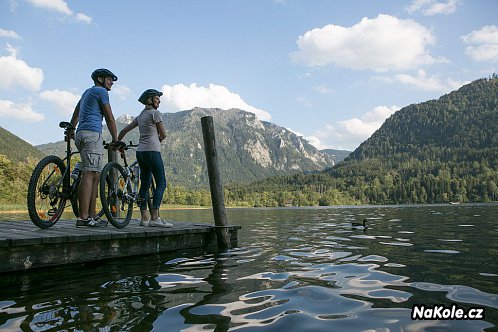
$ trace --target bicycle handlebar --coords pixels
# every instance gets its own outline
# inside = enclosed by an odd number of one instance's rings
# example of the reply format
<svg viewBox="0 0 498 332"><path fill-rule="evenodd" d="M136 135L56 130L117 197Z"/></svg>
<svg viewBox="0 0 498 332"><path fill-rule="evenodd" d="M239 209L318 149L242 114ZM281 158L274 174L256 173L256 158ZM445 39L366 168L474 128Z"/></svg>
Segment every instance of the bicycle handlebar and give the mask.
<svg viewBox="0 0 498 332"><path fill-rule="evenodd" d="M103 141L104 149L115 148L120 151L124 150L128 150L130 148L138 147L138 144L133 144L133 142L131 140L128 145L124 142L120 141L115 141L108 143L110 142Z"/></svg>

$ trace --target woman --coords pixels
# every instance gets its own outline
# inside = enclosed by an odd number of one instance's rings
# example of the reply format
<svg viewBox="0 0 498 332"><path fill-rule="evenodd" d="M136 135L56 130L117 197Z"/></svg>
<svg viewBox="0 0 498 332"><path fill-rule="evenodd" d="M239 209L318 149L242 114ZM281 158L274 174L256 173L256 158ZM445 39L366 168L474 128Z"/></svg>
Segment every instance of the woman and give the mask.
<svg viewBox="0 0 498 332"><path fill-rule="evenodd" d="M141 219L140 226L166 227L172 227L172 224L164 221L159 217L159 209L166 186L166 181L163 161L160 153L161 147L160 143L166 136L165 130L162 120L161 113L157 110L159 106L162 93L154 89L148 89L142 93L138 101L145 105L144 110L131 123L121 130L118 136L120 142L128 132L138 126L140 133L140 137L136 155L141 170L140 177L141 183L139 191ZM154 193L150 216L147 210L147 199L148 193L151 183L152 175L156 184L156 189Z"/></svg>

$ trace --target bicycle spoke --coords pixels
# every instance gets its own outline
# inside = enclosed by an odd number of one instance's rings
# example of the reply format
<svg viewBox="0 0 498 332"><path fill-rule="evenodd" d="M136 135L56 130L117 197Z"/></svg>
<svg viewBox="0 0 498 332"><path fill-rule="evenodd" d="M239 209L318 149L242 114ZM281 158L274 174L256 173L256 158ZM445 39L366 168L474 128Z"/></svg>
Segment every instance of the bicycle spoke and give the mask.
<svg viewBox="0 0 498 332"><path fill-rule="evenodd" d="M30 180L28 191L28 211L31 219L39 228L48 228L58 221L64 209L65 205L66 199L61 196L61 189L63 181L63 176L65 168L63 162L59 157L53 156L48 156L41 160L34 170Z"/></svg>
<svg viewBox="0 0 498 332"><path fill-rule="evenodd" d="M103 209L108 220L114 226L118 228L125 227L129 222L131 218L134 200L127 184L130 180L126 176L125 172L122 166L115 162L111 162L105 166L102 172L100 182L100 192Z"/></svg>

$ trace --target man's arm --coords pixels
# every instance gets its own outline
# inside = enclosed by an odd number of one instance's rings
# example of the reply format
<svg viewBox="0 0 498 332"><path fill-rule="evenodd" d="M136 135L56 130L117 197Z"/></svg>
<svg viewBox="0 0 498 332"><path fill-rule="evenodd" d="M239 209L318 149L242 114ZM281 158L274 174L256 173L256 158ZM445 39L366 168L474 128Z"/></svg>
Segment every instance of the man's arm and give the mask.
<svg viewBox="0 0 498 332"><path fill-rule="evenodd" d="M117 129L114 116L112 112L112 110L110 104L106 104L102 106L102 107L105 120L113 141L117 141Z"/></svg>
<svg viewBox="0 0 498 332"><path fill-rule="evenodd" d="M75 128L76 128L77 125L79 120L80 104L81 99L74 108L73 114L71 118L70 122L74 129ZM74 138L74 130L73 131L70 136L72 138Z"/></svg>

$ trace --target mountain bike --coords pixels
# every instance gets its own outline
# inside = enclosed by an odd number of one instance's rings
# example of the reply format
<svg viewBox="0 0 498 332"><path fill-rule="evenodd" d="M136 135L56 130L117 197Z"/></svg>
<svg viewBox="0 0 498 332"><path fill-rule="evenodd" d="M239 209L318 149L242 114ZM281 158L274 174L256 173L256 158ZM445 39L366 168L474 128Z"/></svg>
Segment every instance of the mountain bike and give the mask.
<svg viewBox="0 0 498 332"><path fill-rule="evenodd" d="M139 196L140 168L137 160L129 165L125 153L128 149L138 147L130 141L129 144L118 141L119 142L108 143L104 142L104 149L114 148L118 150L125 166L123 166L117 162L109 162L104 168L101 174L100 183L100 194L103 210L109 222L115 227L120 228L127 226L131 219L133 210L133 204L136 203L138 207L141 202ZM152 199L155 188L153 178L151 184L147 197L147 205L150 212L152 205Z"/></svg>
<svg viewBox="0 0 498 332"><path fill-rule="evenodd" d="M49 228L55 224L60 218L66 206L67 201L69 200L74 214L78 218L79 212L77 192L81 177L81 170L75 174L75 178L71 178L71 159L74 154L78 154L80 152L71 150L71 141L70 134L75 128L68 122L60 122L58 126L64 130L64 140L66 143L66 157L63 159L54 155L50 155L43 158L37 165L32 173L28 187L27 202L28 211L31 221L40 228L45 229ZM97 205L98 217L102 216L105 212Z"/></svg>

